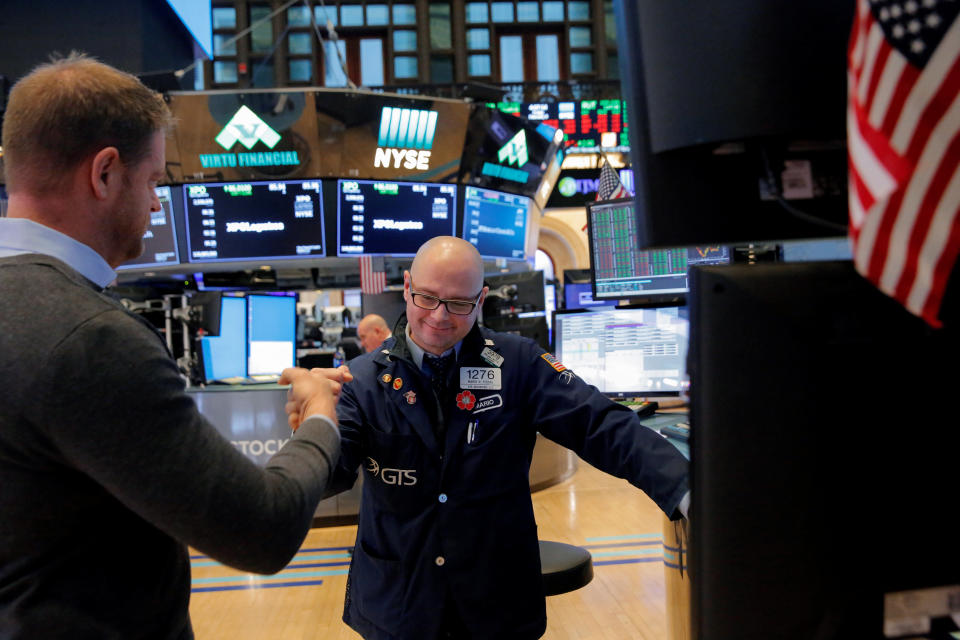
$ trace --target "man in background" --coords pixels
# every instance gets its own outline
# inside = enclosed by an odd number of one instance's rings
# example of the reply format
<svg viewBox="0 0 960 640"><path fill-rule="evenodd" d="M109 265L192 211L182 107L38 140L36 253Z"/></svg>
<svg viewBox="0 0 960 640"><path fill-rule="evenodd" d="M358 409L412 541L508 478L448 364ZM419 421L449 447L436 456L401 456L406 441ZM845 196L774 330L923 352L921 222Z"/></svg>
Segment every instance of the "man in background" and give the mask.
<svg viewBox="0 0 960 640"><path fill-rule="evenodd" d="M173 123L163 99L132 76L79 54L36 67L13 87L6 110L2 141L9 217L0 219L0 486L0 637L7 639L110 638L150 637L181 640L193 637L188 611L191 582L187 544L229 566L259 573L274 573L286 565L301 545L340 449L334 411L339 384L301 370L285 370L281 383L292 383L288 399L299 408L289 421L300 428L263 469L246 458L199 413L160 334L101 291L115 279L115 267L141 254L151 211L161 210L154 187L165 177L165 137Z"/></svg>
<svg viewBox="0 0 960 640"><path fill-rule="evenodd" d="M392 335L391 331L383 317L375 313L371 313L364 316L357 326L357 335L365 352L370 352L377 348L388 338Z"/></svg>

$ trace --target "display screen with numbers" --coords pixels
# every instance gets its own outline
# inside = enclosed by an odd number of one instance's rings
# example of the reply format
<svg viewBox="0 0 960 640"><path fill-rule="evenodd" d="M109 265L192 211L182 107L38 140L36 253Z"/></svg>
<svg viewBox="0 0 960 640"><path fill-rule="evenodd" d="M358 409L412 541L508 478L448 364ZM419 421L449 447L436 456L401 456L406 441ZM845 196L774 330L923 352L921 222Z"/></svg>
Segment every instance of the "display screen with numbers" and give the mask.
<svg viewBox="0 0 960 640"><path fill-rule="evenodd" d="M565 154L588 153L595 153L602 147L605 152L629 152L628 126L623 101L619 99L592 99L590 100L564 101L544 103L514 103L504 102L493 105L501 111L522 117L531 121L545 124L564 133L564 142L563 149Z"/></svg>
<svg viewBox="0 0 960 640"><path fill-rule="evenodd" d="M524 196L470 186L465 186L463 238L475 245L482 257L492 258L525 259L526 240L531 203L531 199Z"/></svg>
<svg viewBox="0 0 960 640"><path fill-rule="evenodd" d="M188 261L201 263L237 261L317 258L325 256L324 228L320 180L289 180L284 181L187 184L183 186L185 200Z"/></svg>
<svg viewBox="0 0 960 640"><path fill-rule="evenodd" d="M342 256L371 255L390 255L407 256L414 255L422 243L435 236L455 234L457 186L452 184L348 180L338 180L338 240L337 255Z"/></svg>

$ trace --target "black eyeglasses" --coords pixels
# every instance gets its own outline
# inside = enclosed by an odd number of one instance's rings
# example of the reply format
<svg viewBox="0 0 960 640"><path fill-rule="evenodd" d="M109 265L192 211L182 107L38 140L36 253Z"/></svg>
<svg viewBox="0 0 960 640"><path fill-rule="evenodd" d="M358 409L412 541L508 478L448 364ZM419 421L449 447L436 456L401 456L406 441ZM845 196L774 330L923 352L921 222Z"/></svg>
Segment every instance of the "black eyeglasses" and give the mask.
<svg viewBox="0 0 960 640"><path fill-rule="evenodd" d="M448 312L455 315L469 315L475 308L482 292L478 293L474 301L469 301L450 299L442 299L438 297L426 294L415 292L411 289L410 293L414 305L425 310L434 310L438 308L440 304L444 304Z"/></svg>

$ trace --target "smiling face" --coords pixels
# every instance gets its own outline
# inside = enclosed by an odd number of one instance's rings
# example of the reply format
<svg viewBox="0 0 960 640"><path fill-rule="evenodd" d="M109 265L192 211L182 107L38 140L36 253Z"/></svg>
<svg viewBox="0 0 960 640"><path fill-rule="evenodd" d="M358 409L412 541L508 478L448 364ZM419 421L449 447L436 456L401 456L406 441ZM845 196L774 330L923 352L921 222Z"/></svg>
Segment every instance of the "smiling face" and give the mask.
<svg viewBox="0 0 960 640"><path fill-rule="evenodd" d="M454 346L467 335L475 322L480 311L487 289L483 284L482 260L473 245L457 238L449 237L438 237L430 240L421 247L409 271L404 272L404 297L406 301L406 310L411 336L416 344L428 352L438 355ZM450 314L443 303L433 310L422 309L414 304L411 292L427 294L438 298L477 302L473 310L467 315Z"/></svg>

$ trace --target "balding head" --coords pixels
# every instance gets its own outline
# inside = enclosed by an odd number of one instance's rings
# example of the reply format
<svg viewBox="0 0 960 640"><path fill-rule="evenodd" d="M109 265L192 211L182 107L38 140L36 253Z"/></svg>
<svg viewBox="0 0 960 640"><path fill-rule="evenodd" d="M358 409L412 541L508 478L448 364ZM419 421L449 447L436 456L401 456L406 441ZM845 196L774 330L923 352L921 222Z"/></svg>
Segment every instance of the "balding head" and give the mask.
<svg viewBox="0 0 960 640"><path fill-rule="evenodd" d="M413 261L410 271L415 281L420 267L428 264L433 265L443 264L455 267L462 277L462 282L474 291L479 291L483 284L483 262L482 258L474 245L460 238L449 236L437 236L424 243L419 249Z"/></svg>
<svg viewBox="0 0 960 640"><path fill-rule="evenodd" d="M440 354L456 344L466 336L476 321L487 289L483 285L483 261L475 247L462 239L448 236L439 236L429 240L420 247L409 270L404 273L404 297L406 301L408 325L414 342L429 353ZM437 304L437 299L467 303L455 306L454 312L461 308L472 309L466 314L451 313L447 304L440 303L435 309L423 308Z"/></svg>
<svg viewBox="0 0 960 640"><path fill-rule="evenodd" d="M357 336L366 352L373 351L391 336L391 332L385 320L380 315L371 313L364 316L358 324L357 329Z"/></svg>

